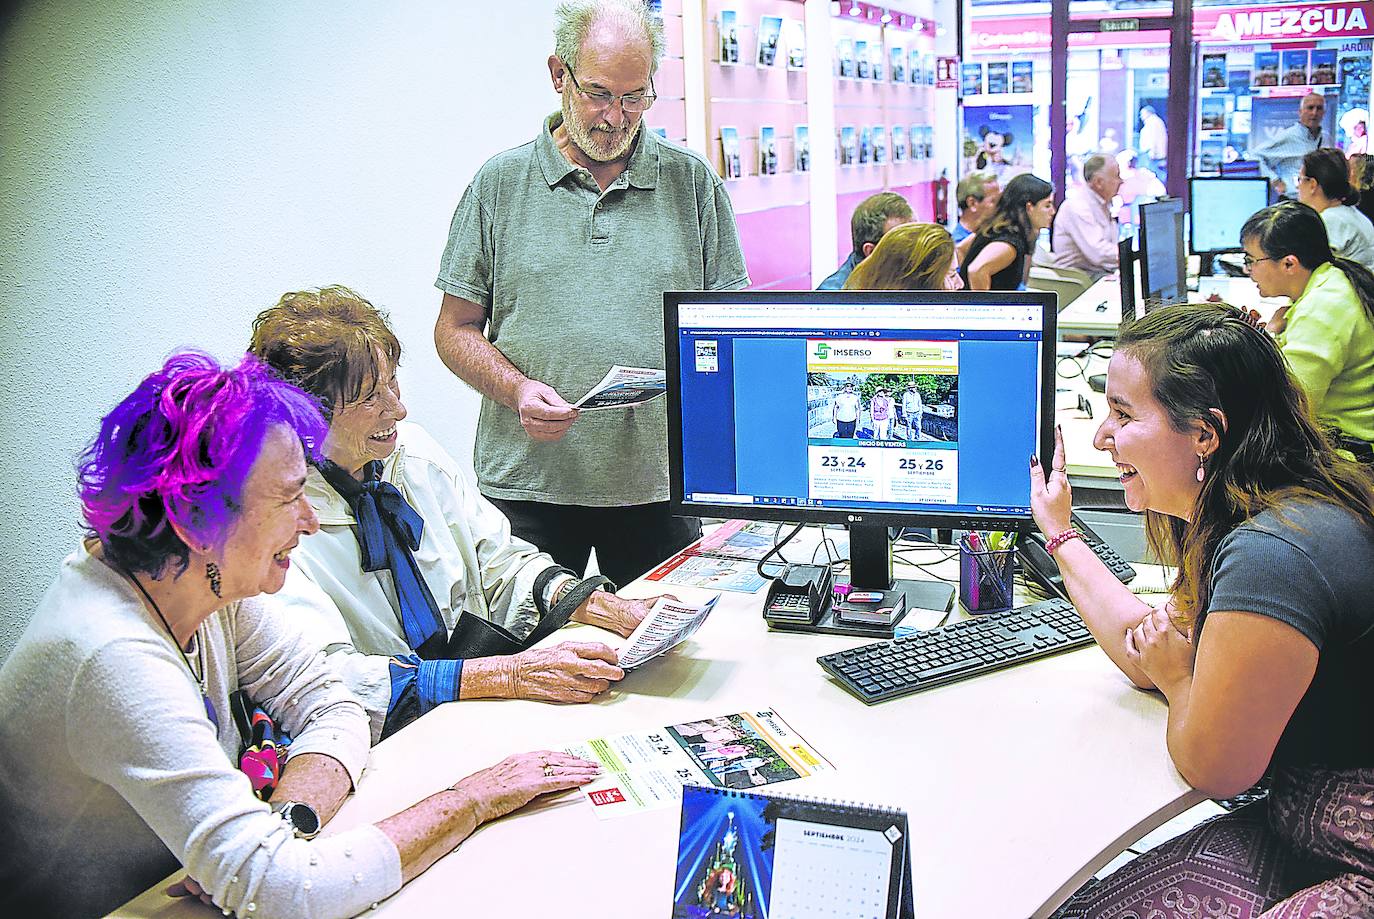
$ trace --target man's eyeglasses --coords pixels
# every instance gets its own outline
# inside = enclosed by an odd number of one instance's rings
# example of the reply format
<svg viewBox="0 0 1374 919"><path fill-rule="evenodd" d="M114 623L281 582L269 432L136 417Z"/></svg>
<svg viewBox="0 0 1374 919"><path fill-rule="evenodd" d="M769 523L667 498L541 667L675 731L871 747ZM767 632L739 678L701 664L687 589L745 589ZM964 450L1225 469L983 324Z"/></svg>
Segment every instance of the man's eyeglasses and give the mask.
<svg viewBox="0 0 1374 919"><path fill-rule="evenodd" d="M1264 261L1277 260L1273 258L1267 257L1256 258L1247 253L1242 256L1242 264L1247 271L1251 269L1254 264Z"/></svg>
<svg viewBox="0 0 1374 919"><path fill-rule="evenodd" d="M624 112L631 113L641 113L648 110L656 100L656 94L653 90L652 78L650 82L650 92L639 92L617 95L601 90L587 90L581 87L571 66L564 62L576 90L598 111L605 110L618 100Z"/></svg>

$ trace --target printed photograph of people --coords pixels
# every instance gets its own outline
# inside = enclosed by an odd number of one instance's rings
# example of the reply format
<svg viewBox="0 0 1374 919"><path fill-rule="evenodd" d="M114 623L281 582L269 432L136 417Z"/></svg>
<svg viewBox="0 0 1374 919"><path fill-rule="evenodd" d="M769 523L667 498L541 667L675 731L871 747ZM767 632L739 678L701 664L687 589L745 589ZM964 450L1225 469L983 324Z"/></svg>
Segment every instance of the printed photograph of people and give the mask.
<svg viewBox="0 0 1374 919"><path fill-rule="evenodd" d="M838 439L856 442L956 442L958 438L957 412L958 378L953 374L843 373L810 373L808 377L808 438L828 443Z"/></svg>
<svg viewBox="0 0 1374 919"><path fill-rule="evenodd" d="M718 787L742 789L801 777L772 745L738 714L734 714L669 726L668 731Z"/></svg>

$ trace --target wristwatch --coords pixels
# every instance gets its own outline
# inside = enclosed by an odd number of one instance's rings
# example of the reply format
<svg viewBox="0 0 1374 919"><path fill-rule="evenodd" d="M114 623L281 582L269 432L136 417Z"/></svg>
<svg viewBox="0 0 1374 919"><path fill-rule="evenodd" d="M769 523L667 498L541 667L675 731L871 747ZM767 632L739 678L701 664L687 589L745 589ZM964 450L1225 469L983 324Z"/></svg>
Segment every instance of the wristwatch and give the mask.
<svg viewBox="0 0 1374 919"><path fill-rule="evenodd" d="M287 801L271 804L271 810L281 816L292 828L295 836L302 839L312 839L317 836L321 828L321 821L317 812L311 805L301 802Z"/></svg>

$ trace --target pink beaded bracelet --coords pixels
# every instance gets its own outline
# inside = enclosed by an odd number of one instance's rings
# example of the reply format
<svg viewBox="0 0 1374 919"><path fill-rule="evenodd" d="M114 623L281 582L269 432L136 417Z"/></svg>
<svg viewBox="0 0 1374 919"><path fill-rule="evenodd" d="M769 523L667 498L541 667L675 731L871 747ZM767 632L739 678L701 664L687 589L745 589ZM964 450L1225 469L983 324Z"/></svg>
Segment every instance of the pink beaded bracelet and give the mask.
<svg viewBox="0 0 1374 919"><path fill-rule="evenodd" d="M1083 539L1083 534L1075 529L1068 529L1053 537L1048 540L1045 545L1046 552L1051 555L1064 543L1073 539Z"/></svg>

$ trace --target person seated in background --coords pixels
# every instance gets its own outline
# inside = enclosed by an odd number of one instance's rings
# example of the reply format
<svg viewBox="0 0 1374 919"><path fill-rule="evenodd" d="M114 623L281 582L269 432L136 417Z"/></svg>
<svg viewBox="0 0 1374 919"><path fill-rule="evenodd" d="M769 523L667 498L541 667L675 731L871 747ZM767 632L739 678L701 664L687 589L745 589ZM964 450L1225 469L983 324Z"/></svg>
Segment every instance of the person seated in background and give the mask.
<svg viewBox="0 0 1374 919"><path fill-rule="evenodd" d="M959 180L956 187L956 197L960 213L951 234L956 244L972 236L995 210L1002 191L997 178L989 173L971 172Z"/></svg>
<svg viewBox="0 0 1374 919"><path fill-rule="evenodd" d="M287 294L255 319L250 350L283 378L303 388L322 405L329 425L320 463L307 474L303 493L321 522L319 531L303 539L281 598L304 620L370 715L374 737L383 737L442 702L478 698L518 698L565 702L587 702L622 676L614 650L600 642L564 642L557 646L463 660L464 647L454 647L455 628L465 612L525 637L541 621L572 609L571 618L628 636L647 612L650 602L621 599L603 576L581 580L511 532L508 520L463 477L454 461L420 426L407 422L397 376L402 347L382 312L354 291L336 286Z"/></svg>
<svg viewBox="0 0 1374 919"><path fill-rule="evenodd" d="M818 290L841 290L855 267L871 253L885 234L898 226L912 222L913 216L910 204L899 194L892 192L882 192L869 197L859 204L851 218L851 236L853 249L846 261L818 286Z"/></svg>
<svg viewBox="0 0 1374 919"><path fill-rule="evenodd" d="M1122 185L1116 191L1121 203L1115 217L1119 223L1133 224L1132 205L1167 196L1167 191L1163 183L1155 173L1141 165L1139 154L1127 148L1116 155Z"/></svg>
<svg viewBox="0 0 1374 919"><path fill-rule="evenodd" d="M313 399L249 358L227 371L206 354L176 353L110 412L81 459L78 481L87 536L66 561L0 673L0 906L5 915L99 915L115 909L182 865L190 875L167 890L173 896L192 895L238 916L350 916L365 912L454 848L480 824L509 813L538 795L587 783L598 767L566 754L539 752L510 758L373 825L315 838L359 780L370 747L366 713L276 600L299 540L319 527L303 492L307 462L327 433ZM244 744L230 700L240 690L291 739L283 769L277 746L239 764Z"/></svg>
<svg viewBox="0 0 1374 919"><path fill-rule="evenodd" d="M1243 262L1262 297L1290 297L1292 304L1277 311L1268 326L1319 421L1340 436L1343 446L1365 462L1374 462L1370 445L1374 440L1374 274L1354 261L1336 256L1328 244L1325 225L1314 209L1297 201L1285 201L1255 213L1242 227Z"/></svg>
<svg viewBox="0 0 1374 919"><path fill-rule="evenodd" d="M1360 195L1354 206L1374 223L1374 155L1366 154L1359 154L1349 157L1349 177L1352 188Z"/></svg>
<svg viewBox="0 0 1374 919"><path fill-rule="evenodd" d="M974 290L1015 291L1024 284L1028 275L1032 254L1042 230L1050 226L1054 217L1053 185L1029 173L1024 173L1012 179L1004 188L996 210L975 235L961 264L960 273L968 287Z"/></svg>
<svg viewBox="0 0 1374 919"><path fill-rule="evenodd" d="M1239 311L1220 303L1163 307L1122 328L1109 364L1106 391L1109 410L1093 441L1119 468L1127 506L1143 514L1154 555L1177 569L1168 603L1153 609L1129 591L1071 528L1072 496L1059 432L1050 469L1031 458L1032 511L1075 607L1113 663L1138 687L1162 692L1168 704L1167 747L1173 763L1188 783L1215 799L1233 797L1270 775L1269 798L1213 819L1143 854L1070 899L1056 917L1180 916L1179 903L1206 903L1205 914L1243 919L1285 916L1374 916L1374 834L1350 831L1350 819L1374 800L1374 729L1368 716L1368 675L1374 648L1374 477L1338 454L1317 425L1276 344Z"/></svg>
<svg viewBox="0 0 1374 919"><path fill-rule="evenodd" d="M911 223L894 229L885 235L871 254L859 264L843 286L847 290L889 291L958 290L964 287L951 234L944 227L931 223Z"/></svg>
<svg viewBox="0 0 1374 919"><path fill-rule="evenodd" d="M1349 166L1338 148L1321 148L1304 156L1297 178L1298 200L1317 211L1326 227L1330 248L1335 255L1349 259L1374 271L1374 224L1351 204L1359 200L1360 194L1352 188L1349 179Z"/></svg>
<svg viewBox="0 0 1374 919"><path fill-rule="evenodd" d="M1119 230L1112 214L1112 202L1122 184L1119 166L1114 158L1095 153L1084 161L1082 169L1084 184L1070 189L1064 202L1056 214L1052 229L1052 267L1078 268L1096 278L1117 271Z"/></svg>

